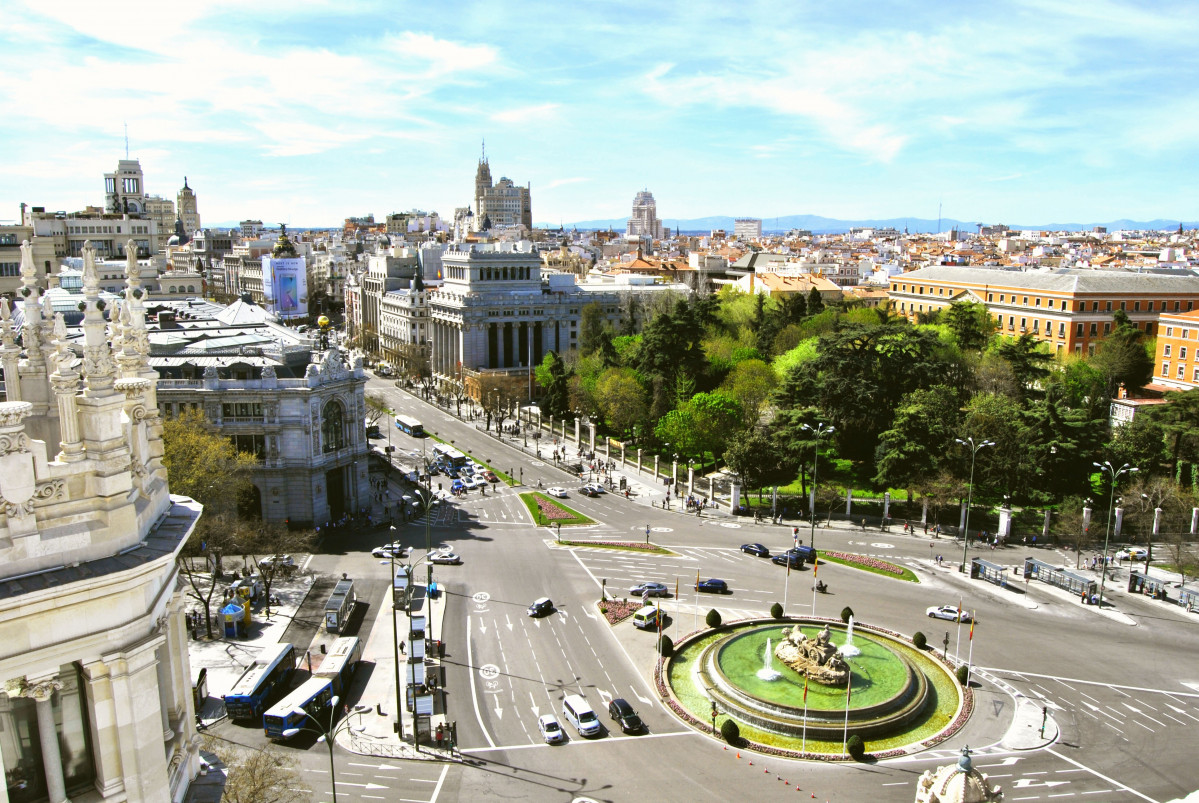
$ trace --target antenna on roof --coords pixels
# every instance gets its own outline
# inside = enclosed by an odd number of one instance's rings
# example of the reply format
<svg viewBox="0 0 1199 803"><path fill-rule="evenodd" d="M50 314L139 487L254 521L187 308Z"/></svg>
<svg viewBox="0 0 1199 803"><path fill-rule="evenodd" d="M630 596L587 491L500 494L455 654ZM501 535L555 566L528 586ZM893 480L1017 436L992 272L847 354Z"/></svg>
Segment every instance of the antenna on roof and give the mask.
<svg viewBox="0 0 1199 803"><path fill-rule="evenodd" d="M129 149L128 126L126 121L124 124L125 153L126 159L127 161L129 158Z"/></svg>

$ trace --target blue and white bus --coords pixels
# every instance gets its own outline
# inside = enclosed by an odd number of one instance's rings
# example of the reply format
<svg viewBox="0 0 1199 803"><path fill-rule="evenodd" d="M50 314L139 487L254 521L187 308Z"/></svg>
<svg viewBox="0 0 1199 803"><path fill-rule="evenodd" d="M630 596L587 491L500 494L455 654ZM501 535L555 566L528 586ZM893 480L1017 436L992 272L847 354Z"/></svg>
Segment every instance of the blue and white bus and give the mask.
<svg viewBox="0 0 1199 803"><path fill-rule="evenodd" d="M297 655L294 646L289 643L282 643L264 649L249 668L244 672L224 698L227 713L231 719L238 720L252 719L261 716L267 708L270 701L289 686L297 664Z"/></svg>
<svg viewBox="0 0 1199 803"><path fill-rule="evenodd" d="M336 640L314 674L314 676L331 680L334 695L344 696L352 680L362 653L362 641L356 637L343 637Z"/></svg>
<svg viewBox="0 0 1199 803"><path fill-rule="evenodd" d="M432 451L434 456L434 460L440 464L444 469L461 469L465 464L467 459L465 454L449 445L441 443L437 443L433 447Z"/></svg>
<svg viewBox="0 0 1199 803"><path fill-rule="evenodd" d="M286 731L306 727L312 730L319 728L328 730L332 724L329 708L334 693L330 679L321 677L313 677L307 680L268 710L263 717L263 725L266 736L272 739L287 739ZM310 716L315 718L315 722L306 722Z"/></svg>
<svg viewBox="0 0 1199 803"><path fill-rule="evenodd" d="M400 415L395 418L395 423L396 427L406 434L415 437L425 437L425 432L420 421L412 417Z"/></svg>

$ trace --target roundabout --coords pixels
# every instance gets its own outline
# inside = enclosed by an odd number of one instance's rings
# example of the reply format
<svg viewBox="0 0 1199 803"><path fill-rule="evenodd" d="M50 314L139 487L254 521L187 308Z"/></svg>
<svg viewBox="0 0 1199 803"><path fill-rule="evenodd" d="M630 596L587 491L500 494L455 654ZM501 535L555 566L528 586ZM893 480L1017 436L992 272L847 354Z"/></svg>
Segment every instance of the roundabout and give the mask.
<svg viewBox="0 0 1199 803"><path fill-rule="evenodd" d="M906 754L937 743L961 727L969 713L969 691L961 688L949 667L896 634L876 628L819 619L757 619L733 623L685 637L659 668L658 689L668 696L669 708L694 727L710 732L713 707L719 720L734 720L747 747L800 758L843 758L848 737L856 734L874 756Z"/></svg>

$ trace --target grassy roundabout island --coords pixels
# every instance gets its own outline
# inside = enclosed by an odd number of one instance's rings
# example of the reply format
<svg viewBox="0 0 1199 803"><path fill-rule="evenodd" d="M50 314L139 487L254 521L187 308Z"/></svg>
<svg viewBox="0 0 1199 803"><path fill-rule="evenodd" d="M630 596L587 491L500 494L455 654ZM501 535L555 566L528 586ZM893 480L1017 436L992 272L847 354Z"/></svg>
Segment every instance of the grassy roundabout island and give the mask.
<svg viewBox="0 0 1199 803"><path fill-rule="evenodd" d="M657 683L671 710L695 728L711 732L711 703L716 702L718 731L726 719L735 720L744 747L776 755L825 760L845 759L845 737L857 735L864 743L865 752L879 758L909 753L943 740L966 723L972 704L972 694L958 683L951 669L933 654L915 648L905 637L882 629L855 624L850 645L846 626L839 621L820 619L756 619L737 622L691 634L675 645L674 654L659 664ZM789 630L796 627L808 640L815 640L826 626L831 634L825 643L834 645L849 668L849 686L817 684L773 655Z"/></svg>

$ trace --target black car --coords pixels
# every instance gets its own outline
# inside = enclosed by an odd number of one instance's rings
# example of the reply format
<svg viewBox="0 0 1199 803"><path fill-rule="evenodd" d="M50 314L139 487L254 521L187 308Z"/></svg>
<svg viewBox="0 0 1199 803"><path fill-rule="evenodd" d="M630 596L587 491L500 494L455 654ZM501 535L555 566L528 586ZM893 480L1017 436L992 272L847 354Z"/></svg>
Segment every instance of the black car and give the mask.
<svg viewBox="0 0 1199 803"><path fill-rule="evenodd" d="M793 554L808 562L815 562L817 558L817 552L813 547L806 545L799 545L787 550L787 554Z"/></svg>
<svg viewBox="0 0 1199 803"><path fill-rule="evenodd" d="M698 583L696 587L697 591L723 594L728 592L728 586L725 581L718 579L707 579Z"/></svg>
<svg viewBox="0 0 1199 803"><path fill-rule="evenodd" d="M763 545L759 543L741 544L740 551L760 557L769 557L771 552Z"/></svg>
<svg viewBox="0 0 1199 803"><path fill-rule="evenodd" d="M789 566L789 568L798 569L803 568L804 564L804 559L798 555L790 552L774 556L771 561L777 565Z"/></svg>
<svg viewBox="0 0 1199 803"><path fill-rule="evenodd" d="M532 617L539 617L551 613L554 608L552 601L547 597L543 597L534 601L528 608L528 615Z"/></svg>
<svg viewBox="0 0 1199 803"><path fill-rule="evenodd" d="M635 711L629 703L622 698L615 698L609 703L608 710L610 717L620 725L622 731L632 733L641 731L644 725Z"/></svg>

